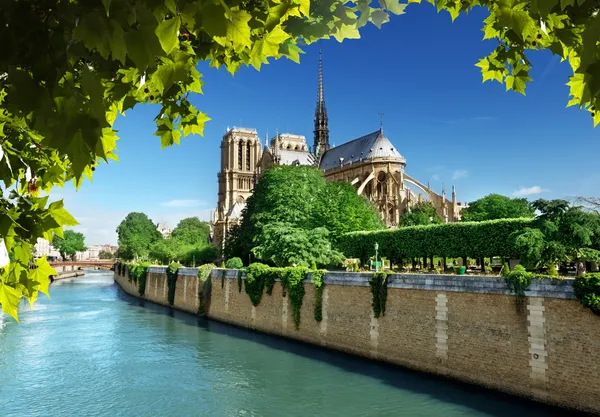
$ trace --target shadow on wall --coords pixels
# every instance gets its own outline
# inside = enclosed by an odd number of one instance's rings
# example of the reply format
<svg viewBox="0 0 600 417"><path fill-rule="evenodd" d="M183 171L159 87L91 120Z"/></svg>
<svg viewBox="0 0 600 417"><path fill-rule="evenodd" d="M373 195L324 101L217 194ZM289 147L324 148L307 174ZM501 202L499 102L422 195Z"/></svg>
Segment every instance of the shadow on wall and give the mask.
<svg viewBox="0 0 600 417"><path fill-rule="evenodd" d="M512 417L521 416L534 417L566 416L565 410L473 385L468 384L399 367L317 347L303 342L289 340L279 336L269 335L243 328L206 319L130 296L119 288L118 298L135 307L143 307L152 314L167 315L188 325L202 328L214 333L258 343L268 348L279 350L343 369L343 371L364 375L399 389L424 394L443 401L458 404L492 416L504 417L508 415ZM569 411L569 415L590 415L582 413L578 414Z"/></svg>

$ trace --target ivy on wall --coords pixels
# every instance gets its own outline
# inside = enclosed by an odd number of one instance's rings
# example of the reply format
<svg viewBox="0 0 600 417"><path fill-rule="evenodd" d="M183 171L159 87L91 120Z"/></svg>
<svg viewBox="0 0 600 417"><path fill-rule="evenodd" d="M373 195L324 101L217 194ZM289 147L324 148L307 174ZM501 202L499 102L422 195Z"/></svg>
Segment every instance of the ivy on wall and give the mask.
<svg viewBox="0 0 600 417"><path fill-rule="evenodd" d="M590 309L595 315L600 315L600 273L588 273L576 278L573 285L575 295L582 305Z"/></svg>
<svg viewBox="0 0 600 417"><path fill-rule="evenodd" d="M140 296L144 296L145 292L147 276L147 270L151 263L144 262L139 263L133 263L128 265L129 280L138 283L138 292Z"/></svg>
<svg viewBox="0 0 600 417"><path fill-rule="evenodd" d="M204 264L198 268L198 278L200 282L198 293L198 298L199 302L198 309L198 315L205 315L207 311L208 307L210 303L210 299L212 284L210 275L212 270L216 268L216 265L212 264Z"/></svg>
<svg viewBox="0 0 600 417"><path fill-rule="evenodd" d="M323 317L322 314L323 298L324 282L325 270L314 270L311 275L311 280L313 284L315 292L314 309L314 317L317 322L321 322Z"/></svg>
<svg viewBox="0 0 600 417"><path fill-rule="evenodd" d="M255 306L259 305L263 294L267 278L273 275L269 273L269 266L261 263L252 263L246 270L245 291L249 296L252 303ZM271 285L271 292L272 290L272 284Z"/></svg>
<svg viewBox="0 0 600 417"><path fill-rule="evenodd" d="M385 315L387 296L388 274L382 271L374 273L370 281L369 281L371 290L372 298L372 306L374 317L378 318Z"/></svg>
<svg viewBox="0 0 600 417"><path fill-rule="evenodd" d="M307 276L309 269L305 267L289 267L285 268L282 277L282 286L289 295L289 297L292 308L293 317L296 329L299 330L300 320L300 313L304 295L305 295L305 291L303 281Z"/></svg>
<svg viewBox="0 0 600 417"><path fill-rule="evenodd" d="M170 305L174 304L175 293L178 274L178 269L184 266L176 262L172 262L166 269L167 280L168 290L168 301Z"/></svg>
<svg viewBox="0 0 600 417"><path fill-rule="evenodd" d="M531 274L527 272L525 268L521 265L516 265L513 270L509 272L505 278L507 285L508 289L515 294L516 298L516 302L517 310L522 310L524 304L525 296L525 291L529 288L531 281Z"/></svg>

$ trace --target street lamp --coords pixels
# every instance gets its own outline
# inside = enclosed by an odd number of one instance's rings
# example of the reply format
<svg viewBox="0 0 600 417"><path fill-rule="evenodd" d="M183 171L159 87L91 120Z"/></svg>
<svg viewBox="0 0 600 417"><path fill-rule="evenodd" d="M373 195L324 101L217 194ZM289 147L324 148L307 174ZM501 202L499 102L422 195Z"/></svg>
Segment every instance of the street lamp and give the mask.
<svg viewBox="0 0 600 417"><path fill-rule="evenodd" d="M377 242L375 244L375 252L376 252L375 256L376 272L378 272L378 250L379 246Z"/></svg>

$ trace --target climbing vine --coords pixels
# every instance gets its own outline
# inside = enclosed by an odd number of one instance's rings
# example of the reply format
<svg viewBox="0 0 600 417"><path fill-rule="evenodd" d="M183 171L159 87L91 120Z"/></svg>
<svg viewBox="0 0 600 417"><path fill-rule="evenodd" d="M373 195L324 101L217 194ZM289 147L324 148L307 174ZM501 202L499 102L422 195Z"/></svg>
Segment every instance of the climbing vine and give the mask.
<svg viewBox="0 0 600 417"><path fill-rule="evenodd" d="M322 322L322 302L324 286L324 278L326 271L324 270L314 270L311 276L311 280L313 284L315 292L314 311L314 317L317 322Z"/></svg>
<svg viewBox="0 0 600 417"><path fill-rule="evenodd" d="M377 272L373 274L373 275L370 281L369 280L372 296L372 305L374 317L378 318L385 315L387 296L388 274L385 272Z"/></svg>
<svg viewBox="0 0 600 417"><path fill-rule="evenodd" d="M293 317L296 329L299 329L300 321L300 312L305 292L303 281L307 276L308 268L304 267L286 267L282 275L282 287L289 295L290 302L292 306Z"/></svg>
<svg viewBox="0 0 600 417"><path fill-rule="evenodd" d="M284 268L276 267L272 267L267 270L265 275L264 282L265 287L267 295L272 295L272 291L276 280L282 281L283 278Z"/></svg>
<svg viewBox="0 0 600 417"><path fill-rule="evenodd" d="M531 282L531 274L527 272L525 268L521 265L516 265L512 271L508 273L505 279L507 284L508 289L515 294L516 300L517 310L521 310L523 306L525 298L525 292L529 286Z"/></svg>
<svg viewBox="0 0 600 417"><path fill-rule="evenodd" d="M575 279L573 286L575 295L580 302L585 307L590 308L593 313L600 316L600 273L587 273Z"/></svg>
<svg viewBox="0 0 600 417"><path fill-rule="evenodd" d="M128 264L129 279L131 283L131 281L138 283L138 292L140 296L144 296L146 286L147 270L150 265L151 264L146 262L142 262L138 264Z"/></svg>
<svg viewBox="0 0 600 417"><path fill-rule="evenodd" d="M210 302L211 288L212 284L210 275L212 270L216 268L216 265L212 264L206 264L198 267L198 278L200 282L198 293L199 304L198 307L198 315L204 315Z"/></svg>
<svg viewBox="0 0 600 417"><path fill-rule="evenodd" d="M176 262L172 262L166 269L168 289L168 301L170 305L173 305L174 303L175 294L178 271L182 266L182 265Z"/></svg>
<svg viewBox="0 0 600 417"><path fill-rule="evenodd" d="M246 270L245 291L249 296L253 305L255 306L259 305L261 300L267 279L270 275L269 266L261 263L254 263L249 265ZM271 285L271 291L272 289L272 283Z"/></svg>

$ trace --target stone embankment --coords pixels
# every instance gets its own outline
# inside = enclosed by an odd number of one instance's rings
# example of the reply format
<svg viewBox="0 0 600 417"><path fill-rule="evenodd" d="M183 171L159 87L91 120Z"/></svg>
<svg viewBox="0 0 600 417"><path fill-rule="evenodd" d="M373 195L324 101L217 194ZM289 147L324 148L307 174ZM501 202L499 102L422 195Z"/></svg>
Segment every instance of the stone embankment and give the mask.
<svg viewBox="0 0 600 417"><path fill-rule="evenodd" d="M442 275L390 275L385 315L375 319L371 306L372 298L369 282L371 273L326 273L322 300L322 320L317 322L314 315L315 291L312 282L306 281L299 328L295 327L289 298L283 292L280 282L276 282L271 295L264 294L259 306L253 306L243 287L239 291L237 270L214 269L211 275L211 289L204 306L208 318L298 340L333 349L479 385L567 408L600 413L600 317L594 315L574 298L571 280L555 282L545 280L532 282L522 306L518 307L503 278ZM201 301L198 294L202 289L195 268L181 268L177 277L173 307L197 314ZM167 277L165 267L150 267L147 275L144 299L169 306ZM115 281L129 294L139 296L137 283L115 272Z"/></svg>

